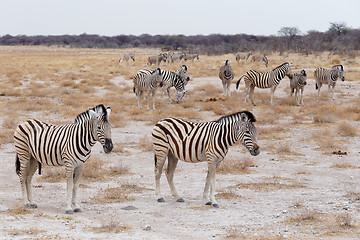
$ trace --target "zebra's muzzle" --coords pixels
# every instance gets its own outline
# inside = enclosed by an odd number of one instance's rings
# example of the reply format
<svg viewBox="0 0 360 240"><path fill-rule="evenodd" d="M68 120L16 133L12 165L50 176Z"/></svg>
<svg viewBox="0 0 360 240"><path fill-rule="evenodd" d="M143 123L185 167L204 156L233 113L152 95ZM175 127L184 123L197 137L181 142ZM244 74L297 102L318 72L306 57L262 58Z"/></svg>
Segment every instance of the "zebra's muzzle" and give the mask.
<svg viewBox="0 0 360 240"><path fill-rule="evenodd" d="M260 153L259 146L255 143L254 143L254 147L251 151L250 149L250 153L252 156L256 156Z"/></svg>
<svg viewBox="0 0 360 240"><path fill-rule="evenodd" d="M111 139L105 139L105 145L103 145L103 148L105 153L109 153L111 152L113 148L113 144Z"/></svg>

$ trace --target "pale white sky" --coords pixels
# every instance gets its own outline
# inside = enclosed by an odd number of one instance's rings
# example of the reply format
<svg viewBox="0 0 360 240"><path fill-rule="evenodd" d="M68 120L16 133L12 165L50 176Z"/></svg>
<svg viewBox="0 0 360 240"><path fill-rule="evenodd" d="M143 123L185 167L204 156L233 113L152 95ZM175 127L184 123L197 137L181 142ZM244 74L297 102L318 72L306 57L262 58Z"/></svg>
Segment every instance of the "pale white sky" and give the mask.
<svg viewBox="0 0 360 240"><path fill-rule="evenodd" d="M124 0L0 0L0 37L7 34L16 35L60 35L64 34L77 35L84 33L108 36L149 34L172 35L182 34L187 35L207 35L215 33L226 34L276 35L282 27L296 27L304 34L311 30L316 30L322 32L327 31L331 22L343 22L353 28L360 28L360 0L327 0L323 1L309 0L267 0L263 1L257 0L224 0L220 1L208 0Z"/></svg>

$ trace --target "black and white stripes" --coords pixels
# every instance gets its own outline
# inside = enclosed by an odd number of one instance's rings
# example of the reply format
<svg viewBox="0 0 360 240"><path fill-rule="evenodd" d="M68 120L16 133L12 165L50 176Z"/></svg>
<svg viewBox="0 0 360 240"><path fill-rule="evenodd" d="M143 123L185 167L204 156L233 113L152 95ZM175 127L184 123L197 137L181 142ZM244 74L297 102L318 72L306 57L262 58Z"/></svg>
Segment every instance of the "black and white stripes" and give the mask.
<svg viewBox="0 0 360 240"><path fill-rule="evenodd" d="M271 100L270 102L273 106L273 98L274 92L276 88L279 83L285 76L289 76L291 73L291 63L286 62L271 71L263 73L259 71L253 70L248 71L248 72L240 77L236 84L236 89L238 89L239 84L242 78L244 78L245 84L245 90L244 101L246 102L247 97L249 97L253 105L255 106L255 104L252 97L253 93L255 87L262 88L271 88Z"/></svg>
<svg viewBox="0 0 360 240"><path fill-rule="evenodd" d="M233 70L232 69L230 65L230 61L228 60L226 60L223 66L220 67L219 73L219 77L222 81L223 89L223 96L230 96L230 89L231 81L233 80L234 76Z"/></svg>
<svg viewBox="0 0 360 240"><path fill-rule="evenodd" d="M230 147L236 142L240 140L254 157L260 153L256 140L257 131L254 124L255 118L251 112L244 111L220 118L216 121L196 123L175 118L168 118L158 122L153 129L152 134L155 157L155 170L156 192L159 202L164 201L160 192L160 179L164 163L168 158L168 166L166 172L168 182L173 196L180 201L184 201L177 192L173 183L173 176L178 160L194 163L207 161L208 165L208 174L206 180L205 190L203 195L207 205L212 204L216 207L219 207L214 197L215 187L215 172L220 163L224 158Z"/></svg>
<svg viewBox="0 0 360 240"><path fill-rule="evenodd" d="M318 91L318 96L320 96L320 89L323 83L328 85L328 97L330 93L330 86L332 89L332 100L334 100L334 90L336 83L337 79L339 78L343 81L345 81L344 73L344 69L343 65L336 65L329 69L324 68L320 67L314 70L314 75L316 82L316 88Z"/></svg>
<svg viewBox="0 0 360 240"><path fill-rule="evenodd" d="M90 155L92 146L98 141L102 144L105 153L111 152L113 148L111 137L111 125L109 121L110 108L106 109L102 104L83 113L77 116L74 123L65 125L57 126L45 123L39 120L29 120L19 125L15 131L14 136L14 140L16 152L16 171L20 178L24 204L30 207L38 207L33 199L31 183L32 177L37 168L38 164L42 164L56 166L65 166L67 179L67 202L66 213L81 211L76 199L80 176L84 167L84 164Z"/></svg>

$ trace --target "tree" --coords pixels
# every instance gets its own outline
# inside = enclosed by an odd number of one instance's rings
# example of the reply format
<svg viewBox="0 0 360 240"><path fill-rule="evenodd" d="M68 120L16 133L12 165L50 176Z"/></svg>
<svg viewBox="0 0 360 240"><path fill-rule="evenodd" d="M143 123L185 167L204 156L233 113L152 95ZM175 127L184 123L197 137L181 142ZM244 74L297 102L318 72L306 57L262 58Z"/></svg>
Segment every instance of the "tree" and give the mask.
<svg viewBox="0 0 360 240"><path fill-rule="evenodd" d="M340 35L344 33L349 30L349 27L347 27L347 24L343 22L330 22L330 26L328 31L330 32L337 33L335 34Z"/></svg>
<svg viewBox="0 0 360 240"><path fill-rule="evenodd" d="M298 35L300 35L301 32L300 31L297 27L282 27L278 32L279 35L282 36L288 37L292 38Z"/></svg>

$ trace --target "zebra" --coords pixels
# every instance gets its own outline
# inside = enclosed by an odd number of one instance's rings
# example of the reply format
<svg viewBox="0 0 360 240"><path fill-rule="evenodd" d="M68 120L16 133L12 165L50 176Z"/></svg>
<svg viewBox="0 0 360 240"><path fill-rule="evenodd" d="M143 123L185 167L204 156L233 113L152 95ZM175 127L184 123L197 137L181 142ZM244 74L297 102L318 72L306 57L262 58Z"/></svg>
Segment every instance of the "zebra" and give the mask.
<svg viewBox="0 0 360 240"><path fill-rule="evenodd" d="M39 173L40 175L41 164L56 166L65 166L67 179L67 189L66 214L71 214L74 212L82 212L77 202L77 192L79 185L79 180L86 161L90 155L92 146L98 141L102 144L105 153L110 153L114 147L111 138L111 124L109 120L109 116L111 112L111 108L105 108L104 105L99 105L91 109L78 115L73 124L56 126L34 119L24 122L17 127L14 134L14 141L16 152L16 172L20 179L22 191L22 196L25 207L38 208L33 198L31 180L39 164Z"/></svg>
<svg viewBox="0 0 360 240"><path fill-rule="evenodd" d="M179 67L181 68L175 72L174 72L167 70L162 69L161 71L162 77L162 81L159 87L163 87L161 98L162 98L166 91L168 94L169 99L170 103L173 103L170 92L171 87L175 87L176 91L176 103L178 103L182 101L184 96L187 91L185 89L185 85L190 81L190 77L188 76L187 65L183 65ZM145 71L149 75L151 70L145 69L141 71Z"/></svg>
<svg viewBox="0 0 360 240"><path fill-rule="evenodd" d="M184 59L185 61L190 60L193 62L195 58L196 59L199 60L199 55L197 54L186 54L184 57Z"/></svg>
<svg viewBox="0 0 360 240"><path fill-rule="evenodd" d="M185 59L186 53L184 52L177 52L179 53L174 53L171 57L171 62L173 62L177 61L179 64L182 59Z"/></svg>
<svg viewBox="0 0 360 240"><path fill-rule="evenodd" d="M254 62L257 61L262 62L260 61L264 62L265 66L268 67L268 60L265 55L254 54L250 56L250 62Z"/></svg>
<svg viewBox="0 0 360 240"><path fill-rule="evenodd" d="M247 51L249 52L243 53L240 52L236 53L236 62L237 60L238 64L241 59L246 61L244 62L247 63L247 61L252 54L253 54L252 51Z"/></svg>
<svg viewBox="0 0 360 240"><path fill-rule="evenodd" d="M236 89L238 89L241 79L244 78L245 84L245 90L244 101L246 101L248 95L253 105L256 106L254 102L252 97L255 87L262 88L271 88L271 98L270 102L273 107L273 98L275 90L279 83L285 76L289 76L291 73L291 63L285 62L271 71L263 73L255 70L251 70L246 73L240 77L236 84Z"/></svg>
<svg viewBox="0 0 360 240"><path fill-rule="evenodd" d="M161 62L162 61L166 62L167 56L167 54L165 53L161 53L157 56L149 56L148 59L147 65L150 66L155 63L158 68Z"/></svg>
<svg viewBox="0 0 360 240"><path fill-rule="evenodd" d="M344 73L344 69L343 65L335 65L330 69L320 67L314 70L314 75L316 82L316 86L315 86L318 91L318 97L320 97L320 89L323 83L324 84L328 84L328 96L329 98L330 91L330 87L332 87L332 100L335 100L334 95L334 89L336 84L337 78L339 78L343 81L345 81Z"/></svg>
<svg viewBox="0 0 360 240"><path fill-rule="evenodd" d="M129 65L130 63L130 62L132 59L135 63L135 54L133 53L126 53L128 54L123 54L120 56L119 63L121 64L122 61L127 61Z"/></svg>
<svg viewBox="0 0 360 240"><path fill-rule="evenodd" d="M184 202L184 199L180 197L175 188L173 180L175 169L179 160L186 162L195 163L207 161L208 165L208 171L203 195L206 205L211 205L217 208L219 207L214 195L215 189L215 176L216 170L226 155L230 147L239 140L249 151L251 155L255 156L260 153L259 147L256 142L257 140L257 131L254 123L256 120L253 114L247 111L242 111L221 118L215 121L196 123L176 118L169 118L159 121L154 127L152 133L153 146L154 150L156 194L158 202L165 202L160 192L160 180L164 164L167 157L168 161L166 172L167 180L172 194L177 200L177 202Z"/></svg>
<svg viewBox="0 0 360 240"><path fill-rule="evenodd" d="M153 110L155 110L155 99L154 97L156 90L162 82L162 76L163 76L161 71L160 68L158 68L154 70L143 69L141 70L134 76L133 81L134 84L133 91L136 95L138 104L138 107L141 108L140 100L144 92L147 91L148 96L147 97L147 110L149 110L150 98L150 93L152 96Z"/></svg>
<svg viewBox="0 0 360 240"><path fill-rule="evenodd" d="M301 70L300 74L297 73L289 75L291 92L291 97L294 92L295 89L295 99L298 107L299 105L300 107L300 101L302 106L303 104L303 94L304 86L307 85L307 81L306 83L307 77L307 73L305 70ZM299 97L297 96L299 90L301 92L301 96Z"/></svg>
<svg viewBox="0 0 360 240"><path fill-rule="evenodd" d="M233 71L230 65L231 61L227 60L226 60L223 66L220 67L219 73L219 77L222 81L223 89L224 87L223 96L230 96L230 89L231 81L233 80L234 76Z"/></svg>

